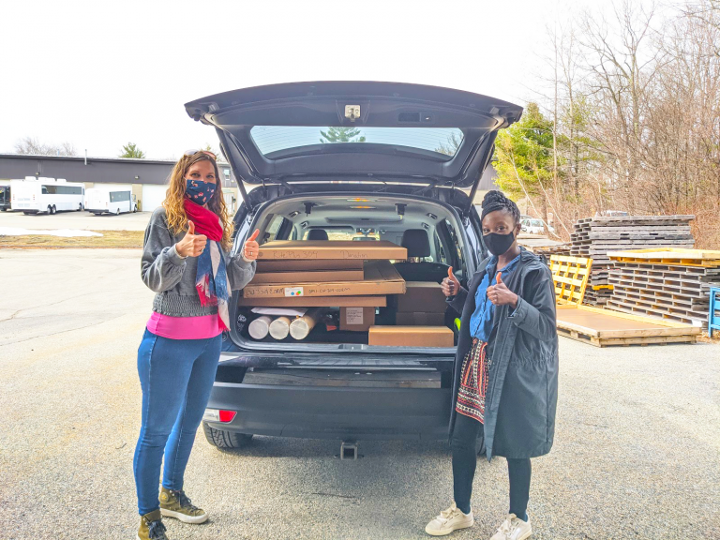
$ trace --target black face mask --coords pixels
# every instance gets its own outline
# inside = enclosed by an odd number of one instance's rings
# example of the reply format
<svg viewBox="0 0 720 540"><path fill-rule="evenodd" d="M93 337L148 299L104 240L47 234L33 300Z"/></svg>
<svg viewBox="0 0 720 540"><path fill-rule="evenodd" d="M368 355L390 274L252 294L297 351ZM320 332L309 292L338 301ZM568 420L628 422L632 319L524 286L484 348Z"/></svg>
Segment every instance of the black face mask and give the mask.
<svg viewBox="0 0 720 540"><path fill-rule="evenodd" d="M515 236L514 231L509 232L511 233L505 234L489 233L483 236L484 243L492 255L498 257L508 251L515 241Z"/></svg>

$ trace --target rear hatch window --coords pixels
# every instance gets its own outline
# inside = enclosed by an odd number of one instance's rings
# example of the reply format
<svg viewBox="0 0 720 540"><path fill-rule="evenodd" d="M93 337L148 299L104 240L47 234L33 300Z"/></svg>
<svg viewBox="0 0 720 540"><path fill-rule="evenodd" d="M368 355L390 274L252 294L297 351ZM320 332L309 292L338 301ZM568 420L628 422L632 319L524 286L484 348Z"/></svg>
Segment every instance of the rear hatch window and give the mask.
<svg viewBox="0 0 720 540"><path fill-rule="evenodd" d="M460 129L452 128L376 127L317 127L295 126L254 126L250 131L252 141L263 155L270 157L276 152L322 144L337 144L362 143L404 147L438 153L438 157L447 156L447 160L453 156L463 142L463 133Z"/></svg>

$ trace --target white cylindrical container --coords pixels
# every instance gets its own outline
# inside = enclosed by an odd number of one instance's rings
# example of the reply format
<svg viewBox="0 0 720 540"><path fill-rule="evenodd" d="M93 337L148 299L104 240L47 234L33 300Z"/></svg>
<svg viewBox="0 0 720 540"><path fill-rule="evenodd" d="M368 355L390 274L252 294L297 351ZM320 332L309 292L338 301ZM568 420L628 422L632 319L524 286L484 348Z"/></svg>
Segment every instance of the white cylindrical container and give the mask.
<svg viewBox="0 0 720 540"><path fill-rule="evenodd" d="M306 338L317 323L319 319L320 311L319 309L308 310L305 316L295 319L290 326L290 335L297 340L302 340Z"/></svg>
<svg viewBox="0 0 720 540"><path fill-rule="evenodd" d="M272 322L272 318L268 316L261 316L251 322L248 328L248 331L251 338L257 340L262 340L268 335L271 322Z"/></svg>
<svg viewBox="0 0 720 540"><path fill-rule="evenodd" d="M276 319L270 324L269 328L269 332L272 338L276 340L284 340L289 334L289 330L291 322L289 318L284 316Z"/></svg>

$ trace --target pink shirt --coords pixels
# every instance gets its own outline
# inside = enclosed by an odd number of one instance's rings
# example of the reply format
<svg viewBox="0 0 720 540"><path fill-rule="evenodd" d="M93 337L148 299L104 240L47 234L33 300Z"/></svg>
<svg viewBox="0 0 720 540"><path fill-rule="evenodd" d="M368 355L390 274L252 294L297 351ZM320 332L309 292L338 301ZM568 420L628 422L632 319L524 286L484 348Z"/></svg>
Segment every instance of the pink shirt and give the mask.
<svg viewBox="0 0 720 540"><path fill-rule="evenodd" d="M153 312L147 324L147 330L156 335L165 338L181 340L214 338L223 332L220 319L218 314L190 317L175 317Z"/></svg>

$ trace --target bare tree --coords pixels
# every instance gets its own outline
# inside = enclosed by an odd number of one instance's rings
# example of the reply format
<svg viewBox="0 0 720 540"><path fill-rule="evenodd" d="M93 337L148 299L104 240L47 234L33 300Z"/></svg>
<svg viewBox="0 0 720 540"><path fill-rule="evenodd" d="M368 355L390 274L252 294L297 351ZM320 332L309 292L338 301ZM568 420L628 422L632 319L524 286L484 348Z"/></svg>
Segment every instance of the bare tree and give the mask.
<svg viewBox="0 0 720 540"><path fill-rule="evenodd" d="M65 142L59 145L46 144L41 142L36 137L27 136L15 144L15 151L19 154L45 155L68 156L76 156L77 152L72 144L73 143Z"/></svg>

